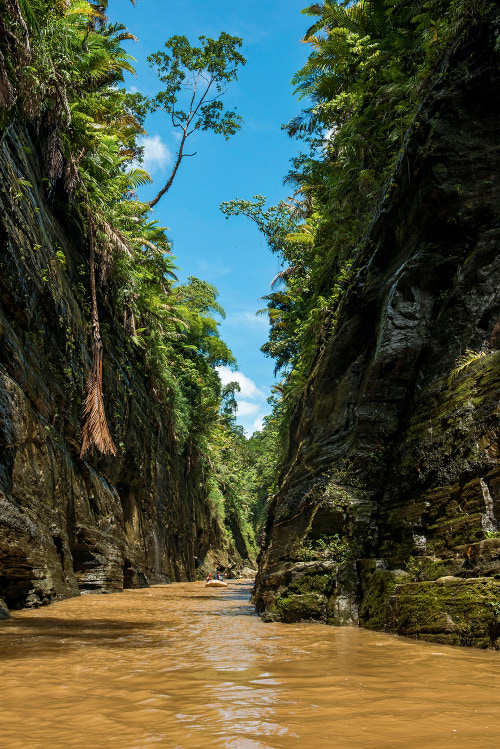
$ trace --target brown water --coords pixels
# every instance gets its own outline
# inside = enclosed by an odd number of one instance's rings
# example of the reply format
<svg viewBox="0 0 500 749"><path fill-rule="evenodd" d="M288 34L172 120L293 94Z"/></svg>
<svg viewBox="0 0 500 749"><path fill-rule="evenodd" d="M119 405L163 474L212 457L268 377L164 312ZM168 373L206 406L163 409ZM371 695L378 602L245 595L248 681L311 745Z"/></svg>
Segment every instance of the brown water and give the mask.
<svg viewBox="0 0 500 749"><path fill-rule="evenodd" d="M7 749L138 749L157 746L172 749L329 749L359 747L374 749L466 747L476 749L500 746L500 653L433 645L354 628L335 628L314 624L263 624L248 602L249 584L230 582L227 590L205 590L203 583L178 584L105 596L87 595L34 611L18 612L0 626L0 747Z"/></svg>

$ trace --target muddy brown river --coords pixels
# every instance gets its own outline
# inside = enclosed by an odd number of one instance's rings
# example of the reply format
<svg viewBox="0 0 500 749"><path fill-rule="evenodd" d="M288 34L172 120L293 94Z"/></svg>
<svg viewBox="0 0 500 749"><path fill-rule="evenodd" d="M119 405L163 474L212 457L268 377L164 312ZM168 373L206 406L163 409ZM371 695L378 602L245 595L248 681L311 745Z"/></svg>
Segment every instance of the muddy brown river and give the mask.
<svg viewBox="0 0 500 749"><path fill-rule="evenodd" d="M316 624L263 624L249 603L250 584L232 581L226 590L209 590L201 583L176 584L109 595L87 595L31 611L15 612L10 620L0 623L0 747L7 749L141 749L152 746L179 749L326 749L367 747L371 749L467 747L477 749L500 746L500 653L439 646L355 628L334 628Z"/></svg>

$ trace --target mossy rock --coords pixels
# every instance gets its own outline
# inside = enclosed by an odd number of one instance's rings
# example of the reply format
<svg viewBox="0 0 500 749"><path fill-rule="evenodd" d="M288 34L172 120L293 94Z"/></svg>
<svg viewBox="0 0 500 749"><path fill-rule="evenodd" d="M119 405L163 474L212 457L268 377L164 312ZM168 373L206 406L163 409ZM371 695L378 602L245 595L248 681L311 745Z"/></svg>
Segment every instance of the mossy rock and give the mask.
<svg viewBox="0 0 500 749"><path fill-rule="evenodd" d="M445 577L432 582L428 581L397 586L391 605L393 618L392 627L397 633L436 641L436 637L447 636L446 641L452 644L468 645L478 647L498 647L500 635L500 583L487 578L465 579Z"/></svg>
<svg viewBox="0 0 500 749"><path fill-rule="evenodd" d="M275 604L275 612L281 621L290 623L307 620L320 620L324 618L326 599L324 596L311 593L302 595L288 593L279 597Z"/></svg>
<svg viewBox="0 0 500 749"><path fill-rule="evenodd" d="M378 630L383 629L387 626L387 608L389 601L393 595L397 584L401 582L401 576L404 574L400 571L380 570L381 569L372 571L370 576L362 579L362 591L363 595L359 613L360 624L366 628Z"/></svg>
<svg viewBox="0 0 500 749"><path fill-rule="evenodd" d="M440 560L434 560L427 557L418 557L416 558L411 558L407 564L407 570L410 576L411 581L415 582L430 581L434 581L445 576L456 575L462 569L463 561L454 559Z"/></svg>
<svg viewBox="0 0 500 749"><path fill-rule="evenodd" d="M292 594L300 594L304 595L312 593L322 595L328 595L328 591L335 585L335 577L330 573L328 574L306 574L293 580L292 581L289 586L289 592Z"/></svg>

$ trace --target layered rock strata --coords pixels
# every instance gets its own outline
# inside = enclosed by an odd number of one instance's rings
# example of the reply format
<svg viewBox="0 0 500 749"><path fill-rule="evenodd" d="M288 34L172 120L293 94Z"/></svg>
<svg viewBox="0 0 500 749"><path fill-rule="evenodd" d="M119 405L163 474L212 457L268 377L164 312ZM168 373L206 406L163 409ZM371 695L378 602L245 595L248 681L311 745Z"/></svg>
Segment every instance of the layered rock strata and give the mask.
<svg viewBox="0 0 500 749"><path fill-rule="evenodd" d="M425 101L392 184L373 223L355 281L341 303L334 331L319 355L290 423L290 445L279 491L271 505L254 596L259 611L267 618L288 621L313 618L335 624L351 623L456 644L496 646L500 635L500 321L500 239L499 140L500 91L497 11L493 11L489 21L463 41Z"/></svg>
<svg viewBox="0 0 500 749"><path fill-rule="evenodd" d="M111 294L101 287L99 300L104 350L104 384L107 416L118 450L116 459L79 458L81 400L90 365L89 330L88 252L78 216L67 204L50 203L40 150L40 137L12 124L0 143L0 596L11 607L32 606L84 592L112 592L160 581L192 580L210 550L211 564L230 565L240 556L228 546L219 522L208 499L203 471L195 457L178 448L171 426L168 409L156 401L122 334Z"/></svg>

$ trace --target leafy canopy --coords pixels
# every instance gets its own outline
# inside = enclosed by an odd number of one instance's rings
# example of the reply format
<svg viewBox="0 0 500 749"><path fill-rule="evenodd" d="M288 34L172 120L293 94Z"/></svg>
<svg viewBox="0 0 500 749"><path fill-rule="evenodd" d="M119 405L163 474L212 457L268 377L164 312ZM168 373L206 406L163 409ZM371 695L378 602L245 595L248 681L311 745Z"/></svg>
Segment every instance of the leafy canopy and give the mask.
<svg viewBox="0 0 500 749"><path fill-rule="evenodd" d="M267 209L260 195L251 200L232 200L220 206L226 216L243 214L255 222L268 241L271 250L278 254L284 266L272 283L272 291L264 297L270 322L270 337L261 349L276 360L276 370L285 373L275 392L281 396L275 409L285 427L307 384L314 363L337 328L342 305L352 291L354 281L371 258L370 229L381 214L401 168L422 107L429 93L447 72L454 51L476 24L485 22L488 0L325 0L306 7L302 13L313 20L302 41L311 48L307 61L291 80L303 109L284 127L290 136L300 140L303 151L292 160L292 167L284 181L295 189L292 199Z"/></svg>
<svg viewBox="0 0 500 749"><path fill-rule="evenodd" d="M237 51L242 45L241 39L222 32L216 40L200 35L201 47L192 46L185 36L172 36L165 44L167 52L159 51L147 58L151 65L156 69L159 79L166 86L152 100L152 110L161 109L170 115L172 125L182 133L176 160L170 176L165 186L150 203L152 208L170 188L176 173L183 158L190 155L184 152L186 140L197 131L208 131L224 136L226 140L240 129L243 119L234 111L225 109L222 99L230 82L237 79L238 66L246 63L245 58Z"/></svg>

